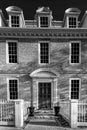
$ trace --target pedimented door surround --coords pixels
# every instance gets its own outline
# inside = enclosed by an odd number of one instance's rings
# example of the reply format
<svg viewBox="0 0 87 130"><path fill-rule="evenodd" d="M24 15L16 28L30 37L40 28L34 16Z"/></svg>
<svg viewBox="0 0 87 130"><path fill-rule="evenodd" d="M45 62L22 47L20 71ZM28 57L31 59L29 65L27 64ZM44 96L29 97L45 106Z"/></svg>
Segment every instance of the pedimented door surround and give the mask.
<svg viewBox="0 0 87 130"><path fill-rule="evenodd" d="M52 109L54 105L55 106L59 99L59 97L57 93L58 92L58 88L57 84L58 80L58 75L54 72L53 71L48 69L42 68L43 69L39 69L34 71L30 74L30 77L32 77L32 87L31 85L32 89L31 87L32 100L31 100L33 105L35 108L36 109L40 109L39 104L39 84L42 83L50 83L51 85L51 107Z"/></svg>

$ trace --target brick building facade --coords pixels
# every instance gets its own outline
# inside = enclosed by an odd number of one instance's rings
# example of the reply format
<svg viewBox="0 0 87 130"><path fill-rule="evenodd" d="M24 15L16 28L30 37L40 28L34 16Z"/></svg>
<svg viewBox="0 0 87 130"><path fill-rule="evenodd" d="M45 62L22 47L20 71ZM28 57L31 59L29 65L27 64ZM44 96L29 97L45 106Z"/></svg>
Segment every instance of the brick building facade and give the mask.
<svg viewBox="0 0 87 130"><path fill-rule="evenodd" d="M36 109L53 109L53 107L57 105L58 102L69 101L75 100L80 101L80 100L85 101L87 98L87 29L86 31L87 25L87 13L86 11L81 21L77 20L80 14L80 10L76 8L70 8L65 11L63 21L57 21L53 20L52 11L47 7L43 7L36 9L35 20L25 20L24 17L23 12L20 8L13 6L9 6L6 10L8 14L8 20L6 20L1 10L0 13L0 99L11 100L23 99L30 102Z"/></svg>

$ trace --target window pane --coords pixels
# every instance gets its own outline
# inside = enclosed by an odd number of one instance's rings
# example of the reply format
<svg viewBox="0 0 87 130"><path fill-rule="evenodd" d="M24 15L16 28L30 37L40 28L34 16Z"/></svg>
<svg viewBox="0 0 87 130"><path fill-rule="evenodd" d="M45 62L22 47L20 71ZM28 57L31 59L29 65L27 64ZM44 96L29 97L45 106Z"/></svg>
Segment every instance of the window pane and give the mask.
<svg viewBox="0 0 87 130"><path fill-rule="evenodd" d="M47 43L40 43L40 63L49 63L49 44Z"/></svg>
<svg viewBox="0 0 87 130"><path fill-rule="evenodd" d="M10 99L18 99L18 84L17 80L9 80L9 89Z"/></svg>
<svg viewBox="0 0 87 130"><path fill-rule="evenodd" d="M79 43L71 43L71 63L79 63Z"/></svg>
<svg viewBox="0 0 87 130"><path fill-rule="evenodd" d="M11 27L19 27L20 25L19 20L19 16L11 16Z"/></svg>
<svg viewBox="0 0 87 130"><path fill-rule="evenodd" d="M48 27L48 17L40 17L40 27Z"/></svg>
<svg viewBox="0 0 87 130"><path fill-rule="evenodd" d="M17 63L17 43L15 42L9 42L8 45L8 49L9 59L9 63Z"/></svg>
<svg viewBox="0 0 87 130"><path fill-rule="evenodd" d="M69 28L76 28L76 17L69 17Z"/></svg>
<svg viewBox="0 0 87 130"><path fill-rule="evenodd" d="M79 99L79 80L71 80L71 99Z"/></svg>

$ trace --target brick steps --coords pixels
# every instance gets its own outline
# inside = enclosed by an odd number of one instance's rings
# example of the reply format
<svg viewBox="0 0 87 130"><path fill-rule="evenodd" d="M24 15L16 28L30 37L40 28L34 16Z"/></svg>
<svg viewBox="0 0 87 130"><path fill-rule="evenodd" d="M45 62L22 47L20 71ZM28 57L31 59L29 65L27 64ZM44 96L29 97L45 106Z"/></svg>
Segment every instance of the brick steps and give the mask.
<svg viewBox="0 0 87 130"><path fill-rule="evenodd" d="M50 111L46 110L41 110L43 111L39 110L37 111L36 112L35 110L34 119L54 119L54 114L53 110L48 110Z"/></svg>
<svg viewBox="0 0 87 130"><path fill-rule="evenodd" d="M27 123L32 124L41 125L39 124L45 125L47 125L52 126L50 125L55 126L68 127L69 127L69 123L64 119L62 115L59 114L58 116L55 116L53 110L45 111L47 110L43 111L39 110L37 112L36 110L33 117L29 117L27 121Z"/></svg>

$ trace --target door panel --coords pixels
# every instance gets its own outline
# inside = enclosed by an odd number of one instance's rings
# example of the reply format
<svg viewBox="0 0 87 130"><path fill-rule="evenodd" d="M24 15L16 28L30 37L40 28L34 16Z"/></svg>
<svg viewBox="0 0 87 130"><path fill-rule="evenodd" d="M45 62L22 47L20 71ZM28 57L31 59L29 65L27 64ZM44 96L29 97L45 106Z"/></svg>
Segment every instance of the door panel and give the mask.
<svg viewBox="0 0 87 130"><path fill-rule="evenodd" d="M40 83L38 84L39 86L39 109L51 109L51 83Z"/></svg>

